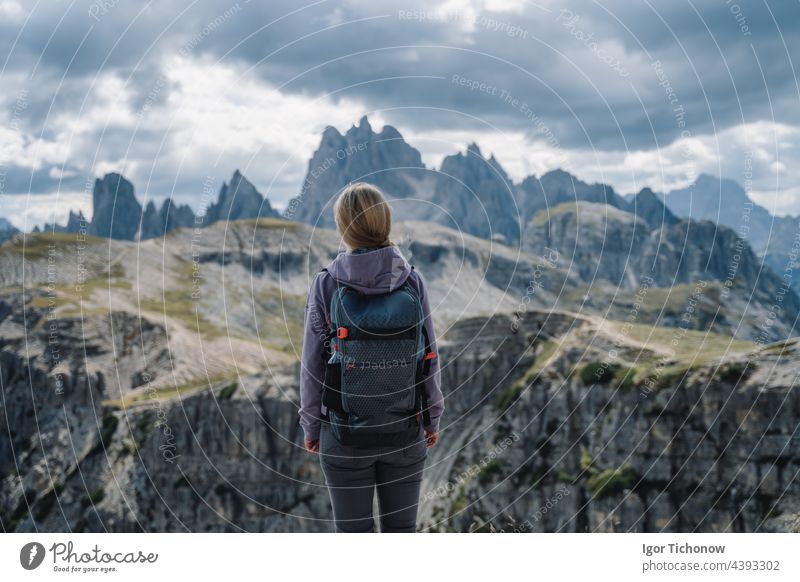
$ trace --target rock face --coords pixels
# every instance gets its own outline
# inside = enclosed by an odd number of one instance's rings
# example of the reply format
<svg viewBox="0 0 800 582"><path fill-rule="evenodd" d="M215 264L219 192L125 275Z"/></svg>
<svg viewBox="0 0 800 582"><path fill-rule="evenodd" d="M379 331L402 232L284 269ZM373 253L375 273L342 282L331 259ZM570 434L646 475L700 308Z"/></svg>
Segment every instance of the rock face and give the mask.
<svg viewBox="0 0 800 582"><path fill-rule="evenodd" d="M434 530L535 531L768 531L791 524L797 528L797 515L782 522L773 518L786 511L795 512L800 486L794 477L800 466L795 430L799 419L797 396L792 388L798 369L797 342L774 345L751 353L731 352L715 363L672 369L670 356L619 344L619 338L599 333L592 322L566 319L558 314L529 313L513 338L508 335L508 318L465 322L453 329L441 347L443 360L459 357L455 366L445 366L445 382L449 392L449 417L459 429L444 433L440 448L434 449L425 489L423 523ZM613 347L634 348L603 368ZM650 367L655 357L655 367L628 382L629 367ZM470 342L470 358L462 358L464 342ZM587 369L611 370L607 374L585 373Z"/></svg>
<svg viewBox="0 0 800 582"><path fill-rule="evenodd" d="M159 237L176 228L188 228L195 225L195 215L191 208L187 205L174 205L171 198L166 200L162 204L161 208L158 212L155 205L151 200L146 206L142 216L142 222L139 237L140 240L145 240L151 238Z"/></svg>
<svg viewBox="0 0 800 582"><path fill-rule="evenodd" d="M135 196L133 184L117 173L107 174L104 178L96 180L93 193L93 216L88 225L82 214L71 211L66 225L45 225L41 231L75 233L84 231L94 236L123 240L145 240L162 236L175 229L206 225L222 220L233 220L257 218L274 218L279 216L270 203L237 169L228 183L223 183L217 201L210 205L205 215L198 218L188 204L177 204L170 198L163 201L159 210L151 199L143 210ZM0 243L4 241L2 227L0 229Z"/></svg>
<svg viewBox="0 0 800 582"><path fill-rule="evenodd" d="M656 287L671 274L708 279L727 263L710 248L733 248L730 230L684 220L652 229L642 217L606 204L583 202L556 206L536 229L562 248L528 253L427 222L397 223L393 237L426 278L437 325L447 407L440 444L432 450L424 478L419 527L428 531L800 531L800 449L796 445L800 408L796 387L800 361L798 339L759 344L732 337L751 326L746 314L765 305L756 291L742 297L733 286L726 297L709 283L700 297L681 295L682 285ZM308 279L340 249L336 233L294 222L265 219L211 224L197 238L193 230L179 229L164 238L132 242L45 232L0 246L0 432L9 438L0 439L0 526L6 531L329 531L331 511L316 457L303 453L297 417L298 350ZM611 257L633 245L656 266L646 298L569 265L573 254L624 281L652 267L647 260L629 269L600 259L590 246L567 245L572 227L616 233L606 239ZM755 258L740 248L739 273L750 282ZM722 314L731 317L726 326L710 324Z"/></svg>
<svg viewBox="0 0 800 582"><path fill-rule="evenodd" d="M441 344L448 411L439 445L431 452L423 486L419 528L432 531L767 531L795 527L787 512L800 498L798 449L793 443L800 405L792 388L798 362L797 343L775 345L749 353L738 347L717 362L675 369L670 355L619 342L619 330L597 327L597 322L566 313L529 311L516 323L506 316L465 320L453 327ZM0 426L12 438L0 441L0 520L5 531L329 531L331 511L316 458L303 452L296 414L297 391L296 366L202 387L173 399L145 386L142 398L121 409L110 402L115 369L94 370L82 365L83 350L99 355L110 350L103 332L81 337L79 321L61 321L59 366L47 353L47 332L29 334L29 358L7 341L0 354L4 398ZM148 327L144 338L137 337L138 324L120 313L88 322L97 333L111 324L121 336L116 349L133 363L141 359L132 349L143 341L148 350L163 349L159 327ZM24 319L13 315L18 306L1 304L2 330L19 332ZM601 380L584 370L604 360L613 346L622 347ZM36 321L35 308L28 307L27 321ZM702 342L704 333L683 339Z"/></svg>
<svg viewBox="0 0 800 582"><path fill-rule="evenodd" d="M663 198L670 210L678 216L698 220L709 220L729 227L737 232L741 230L740 235L751 243L757 252L764 252L770 233L775 227L773 220L780 222L784 219L772 217L767 209L752 202L743 188L734 180L719 178L705 174L700 174L695 182L686 188L670 191Z"/></svg>
<svg viewBox="0 0 800 582"><path fill-rule="evenodd" d="M605 204L624 210L628 209L628 203L609 186L604 184L587 184L564 170L549 171L539 178L532 176L525 178L518 187L518 202L524 222L527 223L535 214L567 202L588 202Z"/></svg>
<svg viewBox="0 0 800 582"><path fill-rule="evenodd" d="M786 274L791 280L791 286L800 293L800 278L792 275L798 265L797 255L800 248L800 219L796 217L773 216L768 209L753 202L743 188L735 181L702 174L690 187L669 192L664 198L665 203L678 216L689 218L710 220L733 229L741 237L748 241L758 255L763 256L766 264L776 273L780 275Z"/></svg>
<svg viewBox="0 0 800 582"><path fill-rule="evenodd" d="M273 210L270 203L237 169L228 183L223 183L217 201L209 206L204 219L204 224L210 224L220 220L234 220L264 217L277 217L278 213ZM162 215L165 210L162 206Z"/></svg>
<svg viewBox="0 0 800 582"><path fill-rule="evenodd" d="M635 215L643 220L651 228L657 228L664 225L669 225L676 224L679 220L664 204L661 199L649 188L644 188L635 196L629 205L629 210Z"/></svg>
<svg viewBox="0 0 800 582"><path fill-rule="evenodd" d="M327 127L323 133L320 145L310 160L307 174L298 197L290 201L284 214L286 218L330 228L335 226L331 207L335 197L342 188L351 182L364 181L377 185L393 198L406 198L418 193L418 181L423 180L426 174L419 151L407 144L395 127L386 125L379 134L373 131L366 116L343 135L333 127Z"/></svg>
<svg viewBox="0 0 800 582"><path fill-rule="evenodd" d="M461 229L475 236L488 239L492 238L512 244L520 239L520 218L515 206L515 188L505 171L493 156L488 159L484 158L477 144L472 143L464 154L460 153L446 157L442 163L435 190L434 203L445 211L437 219L451 228Z"/></svg>
<svg viewBox="0 0 800 582"><path fill-rule="evenodd" d="M95 181L93 193L93 214L87 230L90 235L122 240L134 240L139 224L142 208L135 197L133 185L118 173L111 173L102 178Z"/></svg>
<svg viewBox="0 0 800 582"><path fill-rule="evenodd" d="M700 324L721 331L731 323L739 328L738 335L761 341L772 341L794 335L800 300L792 289L787 289L780 277L768 269L764 269L750 247L729 228L706 221L679 221L658 203L651 194L644 190L633 203L636 214L605 204L583 202L562 204L539 212L527 226L525 246L531 253L540 254L555 248L562 257L568 257L570 273L593 287L609 284L619 290L635 291L652 286L669 288L702 283L702 289L695 299L709 301L709 319ZM728 308L720 314L719 305L728 304ZM687 298L683 309L688 309L692 298ZM780 317L769 316L771 311L779 311ZM659 320L662 325L676 324Z"/></svg>

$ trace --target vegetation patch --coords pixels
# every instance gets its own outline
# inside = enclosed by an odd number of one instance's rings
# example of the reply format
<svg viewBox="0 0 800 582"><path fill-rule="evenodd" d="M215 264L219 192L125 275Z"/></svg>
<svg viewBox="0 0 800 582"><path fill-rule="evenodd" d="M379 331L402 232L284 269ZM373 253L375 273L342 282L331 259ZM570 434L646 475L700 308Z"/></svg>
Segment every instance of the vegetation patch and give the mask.
<svg viewBox="0 0 800 582"><path fill-rule="evenodd" d="M81 501L82 506L87 507L100 503L105 497L105 492L102 487L98 487L92 491L85 497Z"/></svg>
<svg viewBox="0 0 800 582"><path fill-rule="evenodd" d="M249 226L254 226L258 229L285 229L288 231L295 231L300 229L303 225L297 222L273 217L261 217L253 219L245 219L237 221L237 223Z"/></svg>
<svg viewBox="0 0 800 582"><path fill-rule="evenodd" d="M600 471L590 476L587 481L587 486L594 499L600 499L620 494L625 490L631 488L637 479L633 468L628 465L624 465L615 469L608 469Z"/></svg>
<svg viewBox="0 0 800 582"><path fill-rule="evenodd" d="M579 461L579 467L582 472L596 472L594 465L594 460L592 456L587 449L583 448L581 454Z"/></svg>
<svg viewBox="0 0 800 582"><path fill-rule="evenodd" d="M198 333L203 337L210 338L220 337L224 335L224 330L210 323L198 310L189 290L166 290L161 298L141 300L141 309L177 320L189 329Z"/></svg>
<svg viewBox="0 0 800 582"><path fill-rule="evenodd" d="M482 468L480 474L479 472L478 480L481 485L486 485L498 477L502 477L505 473L503 463L498 459L492 459Z"/></svg>
<svg viewBox="0 0 800 582"><path fill-rule="evenodd" d="M556 475L556 481L562 483L573 484L577 480L577 476L573 475L562 470L559 470Z"/></svg>
<svg viewBox="0 0 800 582"><path fill-rule="evenodd" d="M232 382L223 388L219 393L218 399L223 400L229 400L233 396L236 391L238 387L238 382Z"/></svg>
<svg viewBox="0 0 800 582"><path fill-rule="evenodd" d="M718 381L733 384L737 384L747 379L754 372L755 365L748 361L742 361L740 362L732 362L721 365L717 370L715 374L715 380Z"/></svg>
<svg viewBox="0 0 800 582"><path fill-rule="evenodd" d="M761 349L761 353L773 355L790 355L794 354L799 340L794 339L787 340L767 345Z"/></svg>
<svg viewBox="0 0 800 582"><path fill-rule="evenodd" d="M608 384L613 380L618 366L615 364L611 364L603 362L592 362L579 367L576 371L576 375L584 385L599 384Z"/></svg>

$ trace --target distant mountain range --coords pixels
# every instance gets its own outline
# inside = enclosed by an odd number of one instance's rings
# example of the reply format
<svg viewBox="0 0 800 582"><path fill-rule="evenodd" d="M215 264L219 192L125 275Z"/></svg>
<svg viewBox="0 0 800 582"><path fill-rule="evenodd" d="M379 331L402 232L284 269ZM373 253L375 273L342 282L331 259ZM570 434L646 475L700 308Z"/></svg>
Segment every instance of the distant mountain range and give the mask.
<svg viewBox="0 0 800 582"><path fill-rule="evenodd" d="M758 255L763 257L765 263L780 275L786 274L790 275L800 267L800 217L782 217L772 215L768 209L753 202L741 185L731 179L722 179L703 174L695 182L686 188L672 191L661 197L672 212L679 216L696 220L709 220L732 229L742 238L748 241ZM794 289L800 290L800 276L793 276L790 283Z"/></svg>
<svg viewBox="0 0 800 582"><path fill-rule="evenodd" d="M291 200L281 217L323 227L333 227L332 203L341 188L354 181L368 181L382 187L395 201L394 210L399 220L432 220L482 238L492 238L511 244L519 242L527 224L537 212L555 207L564 202L603 203L643 218L648 225L674 222L675 217L711 221L730 228L750 243L757 255L764 255L773 267L784 267L775 263L791 252L793 239L800 234L800 218L778 217L751 201L742 187L734 181L701 174L691 186L659 195L646 188L638 196L622 197L606 184L588 184L559 168L539 177L529 176L516 185L493 155L486 159L477 144L470 144L465 152L445 157L439 169L425 168L419 151L407 143L397 129L388 125L376 134L366 116L343 135L332 126L324 130L319 147L313 154L299 195ZM133 184L115 172L95 181L93 196L93 217L89 227L90 234L124 240L150 239L178 227L247 218L279 216L270 203L237 169L229 182L222 185L217 202L198 218L188 205L178 205L168 198L159 208L151 201L143 208L134 195ZM47 225L41 230L72 231L85 219L80 213L70 213L67 225ZM0 218L0 232L17 230L8 222Z"/></svg>
<svg viewBox="0 0 800 582"><path fill-rule="evenodd" d="M66 225L45 225L42 231L67 232L78 232L85 228L90 235L120 240L144 240L161 236L176 228L208 225L221 220L234 220L258 218L273 218L279 216L270 203L237 169L230 181L223 184L216 202L212 204L202 213L196 215L189 205L174 204L171 198L165 199L159 210L151 199L144 209L135 196L133 184L118 173L111 173L95 181L93 192L93 217L88 223L82 213L70 212Z"/></svg>
<svg viewBox="0 0 800 582"><path fill-rule="evenodd" d="M722 282L726 294L732 289L756 290L764 305L777 296L782 284L781 276L797 262L798 219L773 217L767 210L753 203L737 183L702 174L691 187L662 195L645 188L632 197L623 197L606 184L587 184L564 170L555 170L514 183L494 156L486 158L477 145L445 158L438 170L424 166L420 152L406 142L398 130L388 124L379 132L374 131L365 116L344 134L329 126L312 157L299 195L290 201L282 215L237 169L228 183L223 184L216 201L197 216L191 208L166 199L159 208L151 201L143 208L135 196L133 184L115 172L95 181L92 219L87 223L82 215L71 212L66 225L46 225L46 230L75 233L83 227L92 235L121 240L143 240L162 236L175 228L206 225L222 220L280 217L326 228L333 227L332 203L339 191L350 182L365 180L379 185L391 196L397 221L425 220L539 254L552 247L571 257L569 268L582 282L602 281L632 291L650 276L660 288L690 283L702 278ZM793 292L785 303L792 314L800 310L800 300ZM796 290L800 289L800 276L787 281ZM761 268L758 256L763 255L767 268ZM788 321L786 332L794 326Z"/></svg>

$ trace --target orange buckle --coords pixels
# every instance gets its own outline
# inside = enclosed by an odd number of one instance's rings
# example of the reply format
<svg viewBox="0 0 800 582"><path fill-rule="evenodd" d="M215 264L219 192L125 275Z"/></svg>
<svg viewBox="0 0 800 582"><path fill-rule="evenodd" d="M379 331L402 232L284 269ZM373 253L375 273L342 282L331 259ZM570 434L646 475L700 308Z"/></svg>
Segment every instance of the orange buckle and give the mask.
<svg viewBox="0 0 800 582"><path fill-rule="evenodd" d="M337 338L340 339L345 339L348 337L349 333L347 328L345 327L339 327L337 330Z"/></svg>
<svg viewBox="0 0 800 582"><path fill-rule="evenodd" d="M424 360L432 360L436 358L436 353L432 352L425 353Z"/></svg>

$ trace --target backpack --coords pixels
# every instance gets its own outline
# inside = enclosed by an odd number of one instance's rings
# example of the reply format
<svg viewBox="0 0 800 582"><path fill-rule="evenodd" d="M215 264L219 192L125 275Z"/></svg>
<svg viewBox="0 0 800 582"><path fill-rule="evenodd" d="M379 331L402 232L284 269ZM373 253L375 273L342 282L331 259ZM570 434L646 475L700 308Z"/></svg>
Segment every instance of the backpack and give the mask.
<svg viewBox="0 0 800 582"><path fill-rule="evenodd" d="M431 350L424 324L423 310L418 292L406 281L398 288L384 294L368 295L347 286L339 286L333 296L329 310L329 332L323 356L326 360L323 399L332 433L343 444L356 446L407 445L418 437L420 415L426 426L430 421L423 382L436 355Z"/></svg>

